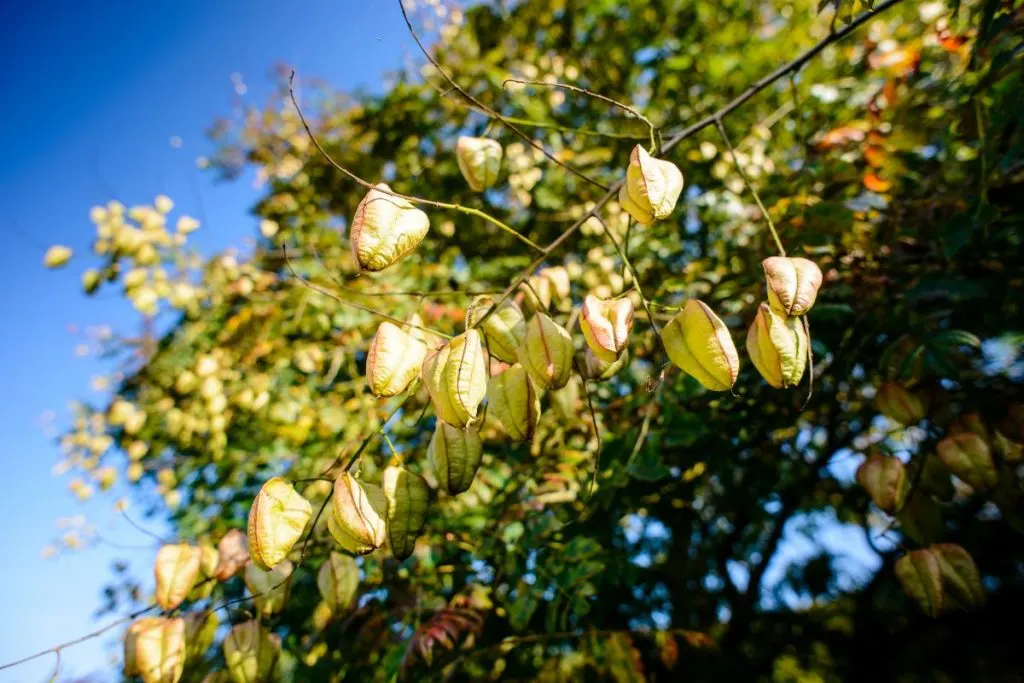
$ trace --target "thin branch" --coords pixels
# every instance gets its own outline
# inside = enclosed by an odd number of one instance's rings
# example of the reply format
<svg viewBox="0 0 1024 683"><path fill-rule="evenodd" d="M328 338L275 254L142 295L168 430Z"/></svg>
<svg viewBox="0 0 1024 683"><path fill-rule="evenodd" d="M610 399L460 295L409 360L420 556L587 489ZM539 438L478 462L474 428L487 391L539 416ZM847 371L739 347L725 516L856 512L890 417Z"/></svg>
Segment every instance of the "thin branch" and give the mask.
<svg viewBox="0 0 1024 683"><path fill-rule="evenodd" d="M554 122L546 122L516 117L506 116L505 120L525 126L555 130L561 132L574 134L583 136L600 137L625 140L646 140L648 136L636 134L605 132L582 128L575 128Z"/></svg>
<svg viewBox="0 0 1024 683"><path fill-rule="evenodd" d="M119 512L130 525L137 530L164 544L168 543L170 542L142 526L136 522L127 514L126 510L122 507Z"/></svg>

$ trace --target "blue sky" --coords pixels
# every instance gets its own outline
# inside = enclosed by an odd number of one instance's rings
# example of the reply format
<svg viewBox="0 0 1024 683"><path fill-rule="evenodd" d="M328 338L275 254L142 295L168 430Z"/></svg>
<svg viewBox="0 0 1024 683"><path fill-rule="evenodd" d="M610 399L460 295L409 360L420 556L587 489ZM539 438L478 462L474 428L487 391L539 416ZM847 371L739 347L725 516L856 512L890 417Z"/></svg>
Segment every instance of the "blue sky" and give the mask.
<svg viewBox="0 0 1024 683"><path fill-rule="evenodd" d="M256 196L249 183L219 184L195 169L195 158L209 150L201 134L216 116L230 114L233 98L231 73L242 73L251 100L262 104L270 87L270 68L280 60L342 88L379 88L385 71L396 68L415 50L393 0L300 0L284 3L261 0L179 0L175 2L39 0L31 2L0 2L0 93L0 128L5 132L0 162L0 266L9 278L0 309L3 391L0 395L0 470L5 478L0 504L0 547L4 548L3 606L0 610L0 664L88 632L105 622L93 619L114 558L128 558L134 575L148 577L152 549L125 551L102 546L46 561L40 551L58 532L54 520L84 512L105 537L122 544L146 546L152 541L117 518L110 495L83 505L67 492L68 479L50 473L59 453L39 424L39 416L49 409L66 421L68 399L90 396L89 379L107 370L97 359L74 357L73 348L82 339L67 330L105 323L128 330L137 318L117 296L84 298L79 285L93 229L87 218L89 207L115 197L127 204L149 203L158 192L171 196L180 210L198 216L200 201L208 219L193 240L209 253L255 234L256 221L246 212ZM62 679L108 668L107 658L116 653L116 633L75 647L63 654ZM46 680L54 668L52 656L0 674L0 683ZM42 267L43 250L51 243L67 243L80 256L63 271L50 272ZM184 140L179 150L168 144L173 135Z"/></svg>

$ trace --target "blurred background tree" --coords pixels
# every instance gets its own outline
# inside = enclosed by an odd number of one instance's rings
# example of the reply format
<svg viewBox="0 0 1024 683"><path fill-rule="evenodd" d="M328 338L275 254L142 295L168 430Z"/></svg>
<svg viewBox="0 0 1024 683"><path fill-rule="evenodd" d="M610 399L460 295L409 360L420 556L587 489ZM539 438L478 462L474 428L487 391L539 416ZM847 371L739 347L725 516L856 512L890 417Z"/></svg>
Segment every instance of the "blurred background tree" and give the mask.
<svg viewBox="0 0 1024 683"><path fill-rule="evenodd" d="M269 477L284 476L311 502L318 523L290 555L295 564L284 608L259 618L281 641L275 677L295 680L492 679L529 680L1014 680L1020 667L1008 630L1021 605L1022 288L1021 207L1024 150L1019 2L884 3L884 12L722 117L734 156L715 125L705 125L664 155L682 169L687 186L672 219L636 226L613 198L597 211L639 275L637 283L598 220L590 218L532 271L533 252L480 216L429 207L431 232L415 251L381 274L360 273L346 235L363 190L316 151L291 101L284 68L278 100L212 127L212 170L230 179L253 167L264 186L258 247L203 260L188 250L187 235L199 226L160 197L149 207L94 208L99 265L82 276L87 292L121 286L153 334L108 340L127 375L111 405L79 405L77 423L62 441L83 498L127 476L152 515L168 512L181 540L214 546L232 529L244 530L252 499ZM600 201L651 132L642 120L587 94L553 85L571 84L641 110L663 141L719 110L755 83L870 9L857 3L785 3L558 1L483 4L462 10L428 2L433 58L467 94L527 132L564 166L555 164L465 98L431 64L397 73L382 97L340 92L298 77L297 101L332 160L369 182L387 182L397 192L485 211L540 245L549 244ZM425 389L382 401L365 388L366 349L384 314L449 335L461 333L472 294L502 292L525 269L556 319L584 346L575 324L583 295L629 296L637 311L628 364L608 381L571 383L542 397L543 415L530 443L512 445L491 418L483 426L484 460L470 491L455 497L439 491L425 454L436 420ZM690 297L706 301L740 342L765 296L761 261L776 249L744 177L756 190L790 255L813 259L825 275L811 323L815 389L772 390L745 355L733 393L711 393L670 365L651 323L664 325ZM400 562L384 550L359 559L358 600L329 609L316 581L336 546L321 515L334 476L350 461L363 481L377 481L392 452L382 434L433 487L427 525L411 558ZM974 557L989 597L983 608L930 618L901 590L892 567L900 555L939 542L958 543ZM182 681L222 680L227 625L259 616L239 577L193 593L183 609L195 615L221 605L216 642L190 652ZM998 469L997 486L985 491L951 475L936 452L940 441L964 429L980 435ZM453 147L458 135L492 136L504 145L505 163L497 186L473 193L459 172ZM853 478L865 457L885 455L906 463L909 496L886 513ZM110 610L144 609L151 601L130 578L108 588ZM539 306L529 289L515 294L527 309ZM569 273L570 291L558 287L557 267ZM786 552L804 537L813 551Z"/></svg>

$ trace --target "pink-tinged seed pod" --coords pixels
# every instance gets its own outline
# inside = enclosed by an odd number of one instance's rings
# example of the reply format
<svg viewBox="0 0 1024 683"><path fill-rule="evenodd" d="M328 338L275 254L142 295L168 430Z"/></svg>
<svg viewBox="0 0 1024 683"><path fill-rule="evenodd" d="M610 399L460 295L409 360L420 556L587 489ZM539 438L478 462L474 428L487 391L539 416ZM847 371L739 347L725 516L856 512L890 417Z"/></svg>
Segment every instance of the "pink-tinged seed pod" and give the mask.
<svg viewBox="0 0 1024 683"><path fill-rule="evenodd" d="M399 560L404 560L412 554L416 541L424 526L429 505L429 486L421 476L401 466L391 465L385 468L382 479L382 488L386 503L386 517L388 540L393 554Z"/></svg>
<svg viewBox="0 0 1024 683"><path fill-rule="evenodd" d="M984 606L986 599L985 593L977 567L973 559L967 551L959 545L951 543L935 544L930 549L938 559L944 592L944 608L948 611L958 610L971 611Z"/></svg>
<svg viewBox="0 0 1024 683"><path fill-rule="evenodd" d="M379 326L368 351L366 363L366 377L371 393L379 397L389 397L398 395L405 391L420 371L427 349L425 344L397 325L385 320Z"/></svg>
<svg viewBox="0 0 1024 683"><path fill-rule="evenodd" d="M876 505L882 510L888 513L892 513L902 507L909 488L904 465L898 458L881 455L876 453L869 456L856 471L856 480L869 494Z"/></svg>
<svg viewBox="0 0 1024 683"><path fill-rule="evenodd" d="M541 414L539 393L525 368L520 363L515 363L499 374L491 377L488 387L488 411L498 422L513 441L526 441L531 440Z"/></svg>
<svg viewBox="0 0 1024 683"><path fill-rule="evenodd" d="M244 581L247 588L253 597L253 602L256 609L261 615L268 616L281 612L286 604L289 586L287 580L294 571L294 564L288 560L284 560L270 570L262 570L254 564L247 565L244 574Z"/></svg>
<svg viewBox="0 0 1024 683"><path fill-rule="evenodd" d="M519 306L512 301L507 299L497 306L496 310L484 319L484 315L494 306L494 299L486 295L481 295L474 298L467 309L466 318L467 329L477 327L482 331L487 343L487 347L492 356L507 363L515 363L517 356L517 350L525 333L525 318Z"/></svg>
<svg viewBox="0 0 1024 683"><path fill-rule="evenodd" d="M185 621L181 618L155 618L146 620L145 625L135 631L134 642L135 671L144 683L177 683L183 674L186 656L185 637Z"/></svg>
<svg viewBox="0 0 1024 683"><path fill-rule="evenodd" d="M619 192L619 203L639 224L648 224L668 218L674 209L684 184L683 175L677 166L671 162L652 158L639 143L632 150L626 176L626 180Z"/></svg>
<svg viewBox="0 0 1024 683"><path fill-rule="evenodd" d="M798 319L786 317L775 312L767 304L762 303L755 318L748 331L746 342L747 351L755 367L770 386L781 389L797 386L803 376L808 356L808 341L804 327Z"/></svg>
<svg viewBox="0 0 1024 683"><path fill-rule="evenodd" d="M957 477L976 491L984 493L995 490L998 480L998 473L988 445L978 435L971 433L961 433L951 435L939 441L936 447L940 461Z"/></svg>
<svg viewBox="0 0 1024 683"><path fill-rule="evenodd" d="M481 192L494 185L499 175L503 153L503 148L497 141L488 138L461 136L456 143L456 157L459 169L461 173L473 191Z"/></svg>
<svg viewBox="0 0 1024 683"><path fill-rule="evenodd" d="M321 566L317 576L317 585L324 602L330 607L332 613L339 612L349 609L354 603L358 590L360 579L360 574L358 566L352 557L332 551L327 561Z"/></svg>
<svg viewBox="0 0 1024 683"><path fill-rule="evenodd" d="M894 571L906 594L916 602L927 616L937 617L943 608L942 574L938 558L929 549L918 549L899 557L894 566Z"/></svg>
<svg viewBox="0 0 1024 683"><path fill-rule="evenodd" d="M268 570L283 561L302 534L312 515L312 505L282 478L274 476L264 484L253 501L248 518L248 537L251 559L261 569Z"/></svg>
<svg viewBox="0 0 1024 683"><path fill-rule="evenodd" d="M427 355L422 366L422 377L438 417L453 426L463 427L476 418L480 404L486 395L488 362L483 349L482 336L478 330L470 329Z"/></svg>
<svg viewBox="0 0 1024 683"><path fill-rule="evenodd" d="M739 360L736 348L727 327L707 305L697 299L690 299L680 311L662 330L662 340L671 361L681 369L692 376L707 389L714 391L729 391L735 382L739 371Z"/></svg>
<svg viewBox="0 0 1024 683"><path fill-rule="evenodd" d="M200 550L186 543L164 545L158 551L154 567L154 573L156 581L156 601L163 610L172 610L182 603L191 590L199 573L201 560Z"/></svg>
<svg viewBox="0 0 1024 683"><path fill-rule="evenodd" d="M223 644L224 659L232 679L235 683L260 683L273 680L273 673L280 651L280 640L268 632L257 621L253 620L237 624L232 627Z"/></svg>
<svg viewBox="0 0 1024 683"><path fill-rule="evenodd" d="M597 358L607 363L614 363L628 344L634 316L633 303L627 298L603 300L588 294L584 299L580 317L580 326L588 347Z"/></svg>
<svg viewBox="0 0 1024 683"><path fill-rule="evenodd" d="M544 313L538 313L529 321L523 341L518 350L518 360L539 388L546 389L559 389L567 384L571 375L573 364L573 345L569 333Z"/></svg>
<svg viewBox="0 0 1024 683"><path fill-rule="evenodd" d="M787 317L806 315L814 305L823 277L821 270L813 261L799 257L790 257L774 256L763 259L762 264L767 282L768 300L773 310Z"/></svg>
<svg viewBox="0 0 1024 683"><path fill-rule="evenodd" d="M392 265L418 246L429 230L429 220L426 214L408 201L392 194L389 185L380 183L368 192L358 206L350 228L350 240L354 256L362 269L370 271L380 271Z"/></svg>
<svg viewBox="0 0 1024 683"><path fill-rule="evenodd" d="M882 414L899 423L906 425L914 425L926 416L928 407L925 393L910 392L897 382L891 381L885 381L879 386L875 399L875 406Z"/></svg>
<svg viewBox="0 0 1024 683"><path fill-rule="evenodd" d="M427 456L440 487L452 496L467 491L471 486L482 459L483 449L478 426L473 424L460 428L438 420L427 450ZM490 408L493 412L493 401Z"/></svg>
<svg viewBox="0 0 1024 683"><path fill-rule="evenodd" d="M248 543L246 534L237 529L230 529L222 538L218 545L218 562L214 573L218 581L226 581L241 572L249 561Z"/></svg>
<svg viewBox="0 0 1024 683"><path fill-rule="evenodd" d="M369 554L384 545L386 541L386 503L383 492L380 487L373 484L359 481L348 472L342 472L335 481L334 494L332 500L332 512L328 519L329 531L344 549L354 554L361 555Z"/></svg>

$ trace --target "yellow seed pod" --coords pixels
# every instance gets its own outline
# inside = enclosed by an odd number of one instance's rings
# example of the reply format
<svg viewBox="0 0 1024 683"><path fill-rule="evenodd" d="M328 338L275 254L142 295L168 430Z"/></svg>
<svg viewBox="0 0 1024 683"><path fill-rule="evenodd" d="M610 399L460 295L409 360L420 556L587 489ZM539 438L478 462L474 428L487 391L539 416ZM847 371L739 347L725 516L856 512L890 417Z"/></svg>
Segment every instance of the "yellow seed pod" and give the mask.
<svg viewBox="0 0 1024 683"><path fill-rule="evenodd" d="M493 356L506 363L514 363L517 356L517 350L525 333L525 320L521 309L513 301L506 299L479 326L487 342L487 348ZM494 299L485 295L479 295L472 300L466 312L466 328L474 328L483 317L494 305Z"/></svg>
<svg viewBox="0 0 1024 683"><path fill-rule="evenodd" d="M463 428L455 427L438 419L427 450L427 457L438 481L439 486L450 494L455 495L467 491L472 483L482 459L482 445L477 425L468 425Z"/></svg>
<svg viewBox="0 0 1024 683"><path fill-rule="evenodd" d="M55 269L66 265L72 256L73 252L69 247L62 245L52 245L46 252L44 256L44 265L48 268Z"/></svg>
<svg viewBox="0 0 1024 683"><path fill-rule="evenodd" d="M184 633L186 649L186 659L190 661L200 659L212 645L219 625L219 619L216 611L202 611L188 614L183 617L185 624L185 629Z"/></svg>
<svg viewBox="0 0 1024 683"><path fill-rule="evenodd" d="M728 391L736 381L739 369L739 358L733 341L726 326L708 306L699 300L691 299L665 327L662 332L662 340L670 359L678 367L692 376L707 389L714 391Z"/></svg>
<svg viewBox="0 0 1024 683"><path fill-rule="evenodd" d="M877 391L875 399L875 406L883 414L893 420L905 425L914 425L927 415L927 407L926 395L909 391L900 384L893 381L886 381L881 384Z"/></svg>
<svg viewBox="0 0 1024 683"><path fill-rule="evenodd" d="M193 547L186 543L164 545L158 551L154 567L156 583L156 601L163 610L172 610L182 603L191 590L199 573L201 561L201 554L198 548Z"/></svg>
<svg viewBox="0 0 1024 683"><path fill-rule="evenodd" d="M766 278L769 304L773 310L787 317L805 315L813 306L823 279L822 270L812 261L799 257L790 257L774 256L763 259L762 264Z"/></svg>
<svg viewBox="0 0 1024 683"><path fill-rule="evenodd" d="M488 361L485 356L480 332L475 329L470 329L427 355L422 365L422 376L438 417L454 426L461 427L476 419L479 406L486 394Z"/></svg>
<svg viewBox="0 0 1024 683"><path fill-rule="evenodd" d="M408 201L392 194L389 185L380 183L368 192L358 206L350 228L350 240L355 257L361 268L370 271L380 271L392 265L418 246L429 230L429 220L426 214Z"/></svg>
<svg viewBox="0 0 1024 683"><path fill-rule="evenodd" d="M342 472L335 481L332 503L332 512L328 519L328 527L332 535L344 549L358 555L364 555L379 549L386 542L386 503L383 492L379 486L359 481L348 472Z"/></svg>
<svg viewBox="0 0 1024 683"><path fill-rule="evenodd" d="M248 543L246 534L237 529L230 529L222 538L218 544L218 560L214 574L218 581L226 581L241 572L249 561Z"/></svg>
<svg viewBox="0 0 1024 683"><path fill-rule="evenodd" d="M264 570L251 563L245 567L244 581L247 588L253 597L253 602L258 612L266 617L281 611L286 604L289 586L287 580L295 569L292 561L284 560L272 569Z"/></svg>
<svg viewBox="0 0 1024 683"><path fill-rule="evenodd" d="M500 424L509 437L515 441L531 440L541 414L539 393L525 368L520 363L515 363L499 374L490 378L488 386L488 411Z"/></svg>
<svg viewBox="0 0 1024 683"><path fill-rule="evenodd" d="M142 628L136 631L134 648L137 675L146 683L178 683L183 673L186 655L185 640L185 621L181 618L155 618Z"/></svg>
<svg viewBox="0 0 1024 683"><path fill-rule="evenodd" d="M366 368L367 384L374 395L380 397L389 397L403 393L419 372L427 352L427 346L411 334L394 323L384 321L379 326L367 353Z"/></svg>
<svg viewBox="0 0 1024 683"><path fill-rule="evenodd" d="M586 379L597 381L601 381L609 379L620 372L629 362L629 353L628 349L624 349L617 358L610 362L598 358L593 352L591 348L587 347L583 353L581 366Z"/></svg>
<svg viewBox="0 0 1024 683"><path fill-rule="evenodd" d="M251 558L254 564L263 570L269 570L286 558L291 549L301 536L312 514L311 504L294 490L291 484L279 477L273 477L262 486L251 506L248 519L248 539Z"/></svg>
<svg viewBox="0 0 1024 683"><path fill-rule="evenodd" d="M788 318L775 312L767 304L762 303L755 318L748 331L746 342L747 351L754 365L768 384L775 388L786 388L798 385L806 367L808 351L808 340L802 322L796 318Z"/></svg>
<svg viewBox="0 0 1024 683"><path fill-rule="evenodd" d="M989 447L983 439L974 433L963 432L948 436L938 442L936 448L940 460L954 475L979 492L992 492L998 483L998 473Z"/></svg>
<svg viewBox="0 0 1024 683"><path fill-rule="evenodd" d="M930 549L938 559L944 594L944 608L948 611L958 610L969 611L985 606L986 598L977 567L969 553L961 545L950 543L932 545Z"/></svg>
<svg viewBox="0 0 1024 683"><path fill-rule="evenodd" d="M237 624L232 627L223 644L224 657L231 677L235 683L264 683L272 680L274 670L280 651L280 641L264 629L258 622L253 620Z"/></svg>
<svg viewBox="0 0 1024 683"><path fill-rule="evenodd" d="M598 359L607 363L614 363L628 344L628 338L633 325L634 311L632 302L627 298L608 300L602 300L592 295L587 295L584 299L580 316L580 324L587 346Z"/></svg>
<svg viewBox="0 0 1024 683"><path fill-rule="evenodd" d="M552 281L539 275L533 275L521 284L519 288L522 300L530 311L541 312L548 310L551 306L552 302Z"/></svg>
<svg viewBox="0 0 1024 683"><path fill-rule="evenodd" d="M684 184L683 175L677 166L671 162L652 158L639 143L632 150L626 176L626 180L619 192L619 203L639 224L648 224L668 218L674 209Z"/></svg>
<svg viewBox="0 0 1024 683"><path fill-rule="evenodd" d="M538 276L546 280L550 283L550 288L558 300L568 300L571 296L571 280L567 269L563 266L550 266L542 269L538 271Z"/></svg>
<svg viewBox="0 0 1024 683"><path fill-rule="evenodd" d="M904 465L898 458L885 456L877 453L869 456L856 471L856 480L869 494L876 505L885 512L892 513L902 507L909 488Z"/></svg>
<svg viewBox="0 0 1024 683"><path fill-rule="evenodd" d="M568 332L544 313L539 312L528 322L523 341L518 350L518 359L538 387L544 389L557 389L566 385L570 378L573 366L573 347L572 340Z"/></svg>
<svg viewBox="0 0 1024 683"><path fill-rule="evenodd" d="M499 175L503 153L503 147L494 139L476 137L460 136L456 143L456 156L459 170L473 191L481 192L494 185Z"/></svg>
<svg viewBox="0 0 1024 683"><path fill-rule="evenodd" d="M193 588L187 598L194 601L210 597L216 581L216 570L219 559L218 551L211 545L204 543L198 547L200 555L200 570Z"/></svg>
<svg viewBox="0 0 1024 683"><path fill-rule="evenodd" d="M419 475L401 466L392 465L385 468L382 480L382 488L387 504L387 533L392 552L397 559L403 560L411 555L414 549L416 540L425 524L430 492L427 482Z"/></svg>
<svg viewBox="0 0 1024 683"><path fill-rule="evenodd" d="M317 576L317 586L324 601L331 609L332 613L349 609L353 604L358 590L360 578L359 569L353 557L332 551L327 561L321 566Z"/></svg>
<svg viewBox="0 0 1024 683"><path fill-rule="evenodd" d="M919 549L903 555L895 562L894 571L906 594L915 600L927 616L937 617L943 607L943 596L941 570L938 559L929 549Z"/></svg>
<svg viewBox="0 0 1024 683"><path fill-rule="evenodd" d="M126 631L123 642L124 648L124 675L129 678L140 674L137 661L137 650L138 634L151 628L159 628L163 620L158 617L144 617L133 622Z"/></svg>

